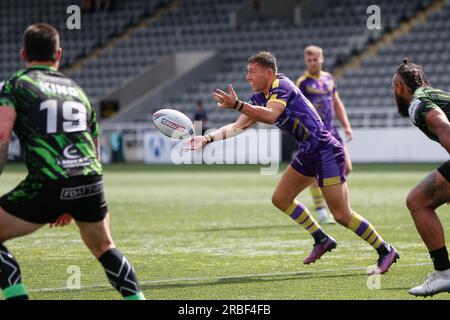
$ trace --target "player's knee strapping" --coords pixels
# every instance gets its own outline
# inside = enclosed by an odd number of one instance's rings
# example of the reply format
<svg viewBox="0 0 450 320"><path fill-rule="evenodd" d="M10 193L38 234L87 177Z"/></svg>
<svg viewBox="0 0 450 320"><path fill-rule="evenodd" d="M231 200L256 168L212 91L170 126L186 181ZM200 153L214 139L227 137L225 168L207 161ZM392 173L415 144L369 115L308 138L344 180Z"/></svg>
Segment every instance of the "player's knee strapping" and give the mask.
<svg viewBox="0 0 450 320"><path fill-rule="evenodd" d="M347 227L358 235L362 239L372 246L373 248L377 250L381 249L385 247L385 242L370 222L355 212L352 212L352 216L349 224Z"/></svg>
<svg viewBox="0 0 450 320"><path fill-rule="evenodd" d="M314 238L316 242L321 240L327 237L325 233L324 233L319 225L316 221L312 216L306 206L299 202L295 200L294 201L285 212L288 216L300 225L304 227Z"/></svg>
<svg viewBox="0 0 450 320"><path fill-rule="evenodd" d="M25 286L21 283L21 272L18 264L14 257L0 241L0 288L2 289L5 300L22 299L28 299Z"/></svg>
<svg viewBox="0 0 450 320"><path fill-rule="evenodd" d="M125 299L132 300L141 300L145 299L140 289L136 275L133 267L126 257L117 249L113 248L105 253L98 259L104 268L107 276L110 282L121 294Z"/></svg>

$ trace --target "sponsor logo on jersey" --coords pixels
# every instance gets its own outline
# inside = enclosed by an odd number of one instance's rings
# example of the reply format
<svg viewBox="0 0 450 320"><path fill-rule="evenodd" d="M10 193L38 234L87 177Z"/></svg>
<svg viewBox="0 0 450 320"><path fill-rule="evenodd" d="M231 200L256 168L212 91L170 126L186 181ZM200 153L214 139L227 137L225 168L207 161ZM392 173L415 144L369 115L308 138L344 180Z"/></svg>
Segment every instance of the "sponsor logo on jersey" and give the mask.
<svg viewBox="0 0 450 320"><path fill-rule="evenodd" d="M75 148L74 144L70 144L63 150L63 154L64 158L58 158L57 160L57 164L63 168L66 169L76 168L89 166L93 163L93 159L90 157L84 157L80 154L79 150Z"/></svg>
<svg viewBox="0 0 450 320"><path fill-rule="evenodd" d="M287 90L279 87L275 88L272 89L272 94L276 94L280 95L288 93L287 92Z"/></svg>
<svg viewBox="0 0 450 320"><path fill-rule="evenodd" d="M64 188L61 190L61 194L60 199L63 200L73 200L77 199L84 198L100 194L103 192L103 182L101 181L94 184L70 188Z"/></svg>
<svg viewBox="0 0 450 320"><path fill-rule="evenodd" d="M78 149L75 148L73 144L69 144L63 151L63 155L68 159L77 159L81 157L80 153L79 153Z"/></svg>
<svg viewBox="0 0 450 320"><path fill-rule="evenodd" d="M61 159L57 159L57 164L64 169L68 169L84 167L90 166L93 162L93 159L88 157L84 157L80 158L71 160Z"/></svg>

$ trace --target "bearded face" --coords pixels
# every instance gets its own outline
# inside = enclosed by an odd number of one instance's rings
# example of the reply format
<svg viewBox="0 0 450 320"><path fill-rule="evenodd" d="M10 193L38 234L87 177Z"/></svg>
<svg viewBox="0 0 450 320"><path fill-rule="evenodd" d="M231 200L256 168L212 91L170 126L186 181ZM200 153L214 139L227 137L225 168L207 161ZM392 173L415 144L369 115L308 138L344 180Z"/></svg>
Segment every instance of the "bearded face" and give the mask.
<svg viewBox="0 0 450 320"><path fill-rule="evenodd" d="M406 86L398 74L395 74L392 80L392 90L397 106L399 114L404 117L409 117L409 111L408 113L409 106L409 102L402 94L403 90L407 90Z"/></svg>
<svg viewBox="0 0 450 320"><path fill-rule="evenodd" d="M394 93L397 106L399 114L404 117L409 117L409 111L408 113L409 106L409 102L405 99L397 94L395 93Z"/></svg>

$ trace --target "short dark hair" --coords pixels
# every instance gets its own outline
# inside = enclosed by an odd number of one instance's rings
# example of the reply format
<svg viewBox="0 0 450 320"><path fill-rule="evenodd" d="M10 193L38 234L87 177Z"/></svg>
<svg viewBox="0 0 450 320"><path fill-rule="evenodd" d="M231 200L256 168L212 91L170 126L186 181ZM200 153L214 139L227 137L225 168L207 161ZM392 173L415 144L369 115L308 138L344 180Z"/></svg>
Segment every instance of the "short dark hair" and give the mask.
<svg viewBox="0 0 450 320"><path fill-rule="evenodd" d="M58 31L53 27L47 24L43 23L39 23L28 26L23 35L23 42L24 50L26 54L28 61L50 61L55 62L56 58L56 53L59 48L60 44L59 35Z"/></svg>
<svg viewBox="0 0 450 320"><path fill-rule="evenodd" d="M275 56L270 52L264 51L262 51L252 56L248 59L248 63L256 63L266 68L272 69L271 70L275 73L277 73L277 60Z"/></svg>
<svg viewBox="0 0 450 320"><path fill-rule="evenodd" d="M430 86L430 83L423 71L422 66L418 65L408 62L408 58L404 58L401 65L398 67L396 72L403 80L412 93L416 91L416 89L421 87Z"/></svg>

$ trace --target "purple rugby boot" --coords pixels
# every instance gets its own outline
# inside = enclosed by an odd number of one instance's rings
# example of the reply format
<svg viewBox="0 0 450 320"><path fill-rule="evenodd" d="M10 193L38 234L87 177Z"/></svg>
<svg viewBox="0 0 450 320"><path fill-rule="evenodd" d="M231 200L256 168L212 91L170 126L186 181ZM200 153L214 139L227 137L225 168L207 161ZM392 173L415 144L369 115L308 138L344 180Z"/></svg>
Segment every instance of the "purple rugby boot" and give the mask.
<svg viewBox="0 0 450 320"><path fill-rule="evenodd" d="M328 236L328 239L323 243L315 243L313 249L309 255L303 262L304 264L308 264L313 263L317 260L321 258L322 255L329 251L331 251L336 248L337 244L337 242L330 236Z"/></svg>
<svg viewBox="0 0 450 320"><path fill-rule="evenodd" d="M383 274L387 272L393 263L396 263L400 256L396 249L393 247L389 245L390 250L389 253L380 256L377 262L377 268L371 272L369 273L374 274Z"/></svg>

